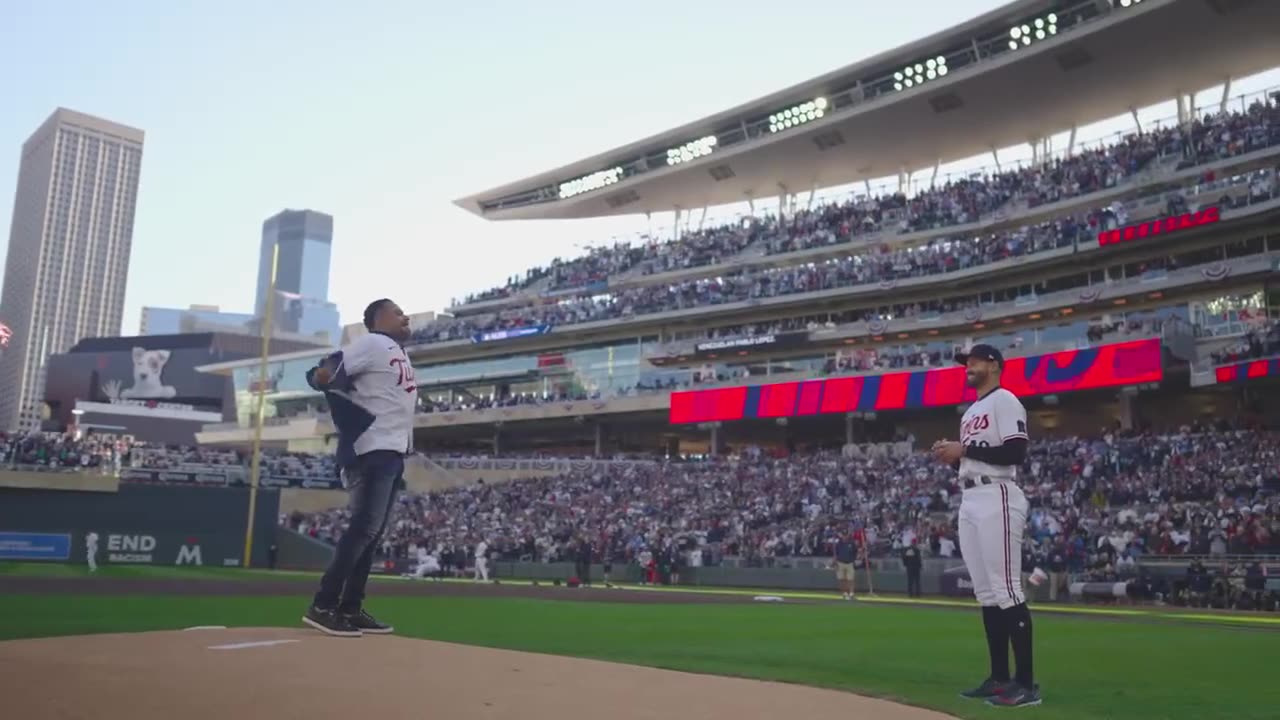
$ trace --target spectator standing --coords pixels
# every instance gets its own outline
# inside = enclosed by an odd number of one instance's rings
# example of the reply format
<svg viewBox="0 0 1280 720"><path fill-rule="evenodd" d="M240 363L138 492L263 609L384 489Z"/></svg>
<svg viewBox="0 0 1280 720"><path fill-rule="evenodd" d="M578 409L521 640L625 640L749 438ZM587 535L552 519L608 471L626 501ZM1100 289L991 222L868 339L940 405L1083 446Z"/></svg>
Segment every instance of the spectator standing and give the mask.
<svg viewBox="0 0 1280 720"><path fill-rule="evenodd" d="M902 561L907 573L908 589L908 597L921 597L921 578L922 560L920 551L917 545L917 541L913 538L910 544L903 552Z"/></svg>

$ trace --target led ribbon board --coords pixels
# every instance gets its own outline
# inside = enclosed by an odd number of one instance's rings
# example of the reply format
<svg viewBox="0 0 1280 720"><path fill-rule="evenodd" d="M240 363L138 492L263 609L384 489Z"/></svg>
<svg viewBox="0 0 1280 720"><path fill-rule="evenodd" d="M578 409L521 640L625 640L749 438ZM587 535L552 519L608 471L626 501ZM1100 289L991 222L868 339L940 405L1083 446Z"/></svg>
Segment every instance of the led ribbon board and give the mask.
<svg viewBox="0 0 1280 720"><path fill-rule="evenodd" d="M951 406L976 400L976 392L965 385L965 369L958 365L948 368L748 386L677 392L671 394L669 420L673 424L681 424L761 418L794 417L821 414ZM1002 376L1002 385L1021 397L1157 382L1163 379L1160 339L1154 338L1008 360Z"/></svg>

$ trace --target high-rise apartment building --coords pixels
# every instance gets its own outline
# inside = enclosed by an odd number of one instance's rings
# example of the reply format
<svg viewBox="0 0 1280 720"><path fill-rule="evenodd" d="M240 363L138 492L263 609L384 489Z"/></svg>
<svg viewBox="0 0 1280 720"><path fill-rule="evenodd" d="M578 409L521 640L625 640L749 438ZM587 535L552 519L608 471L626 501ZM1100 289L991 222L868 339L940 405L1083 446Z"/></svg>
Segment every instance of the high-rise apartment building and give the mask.
<svg viewBox="0 0 1280 720"><path fill-rule="evenodd" d="M0 320L12 329L10 345L0 362L0 429L31 429L40 423L46 360L50 354L66 352L82 338L120 335L144 138L143 131L59 107L22 146L0 307Z"/></svg>

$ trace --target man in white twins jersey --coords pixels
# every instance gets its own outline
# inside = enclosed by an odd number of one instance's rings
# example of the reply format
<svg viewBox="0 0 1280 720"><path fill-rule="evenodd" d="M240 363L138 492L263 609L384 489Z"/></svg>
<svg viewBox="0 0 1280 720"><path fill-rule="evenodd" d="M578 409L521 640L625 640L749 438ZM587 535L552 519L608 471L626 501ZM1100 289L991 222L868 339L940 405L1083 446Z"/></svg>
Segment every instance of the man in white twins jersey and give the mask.
<svg viewBox="0 0 1280 720"><path fill-rule="evenodd" d="M964 489L959 517L960 548L982 611L990 658L990 676L977 687L961 694L965 697L986 700L989 704L1007 707L1038 705L1041 701L1034 679L1032 657L1032 621L1021 586L1021 549L1029 502L1016 482L1017 472L1026 459L1028 440L1026 411L1015 395L999 385L1005 360L995 347L980 344L955 359L966 367L966 383L977 391L978 398L963 415L959 441L941 441L932 446L936 459L957 468ZM1017 672L1011 679L1008 656L1012 644Z"/></svg>
<svg viewBox="0 0 1280 720"><path fill-rule="evenodd" d="M412 367L401 345L409 338L409 320L394 302L382 298L366 307L363 320L369 333L329 356L307 373L307 384L324 393L339 440L335 455L344 485L349 489L350 520L303 621L327 634L353 638L365 633L383 634L392 632L391 626L379 622L361 607L369 574L392 507L402 483L405 455L411 451L413 423L418 396Z"/></svg>

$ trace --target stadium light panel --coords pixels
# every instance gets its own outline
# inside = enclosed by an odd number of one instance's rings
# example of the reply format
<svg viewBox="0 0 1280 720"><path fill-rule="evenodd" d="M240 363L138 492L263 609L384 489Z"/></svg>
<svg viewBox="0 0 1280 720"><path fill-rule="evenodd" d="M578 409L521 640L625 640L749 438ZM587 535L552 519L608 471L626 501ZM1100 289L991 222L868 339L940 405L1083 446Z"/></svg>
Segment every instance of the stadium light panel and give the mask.
<svg viewBox="0 0 1280 720"><path fill-rule="evenodd" d="M939 55L920 62L916 62L908 65L893 74L894 89L898 91L911 88L944 76L948 73L945 56Z"/></svg>
<svg viewBox="0 0 1280 720"><path fill-rule="evenodd" d="M1056 35L1058 18L1056 13L1050 13L1043 17L1036 18L1029 22L1010 27L1008 45L1010 50L1014 50L1031 45L1032 43L1044 40L1051 36Z"/></svg>
<svg viewBox="0 0 1280 720"><path fill-rule="evenodd" d="M823 97L818 97L810 101L805 102L769 116L769 129L771 133L775 133L810 122L823 117L829 105L827 99Z"/></svg>
<svg viewBox="0 0 1280 720"><path fill-rule="evenodd" d="M1122 8L1128 8L1138 4L1142 1L1140 0L1119 0L1119 6Z"/></svg>
<svg viewBox="0 0 1280 720"><path fill-rule="evenodd" d="M624 170L620 167L614 167L559 184L559 199L564 199L603 188L619 181L622 177Z"/></svg>
<svg viewBox="0 0 1280 720"><path fill-rule="evenodd" d="M673 165L690 161L711 154L717 143L717 138L712 134L689 142L681 146L667 150L667 165Z"/></svg>

